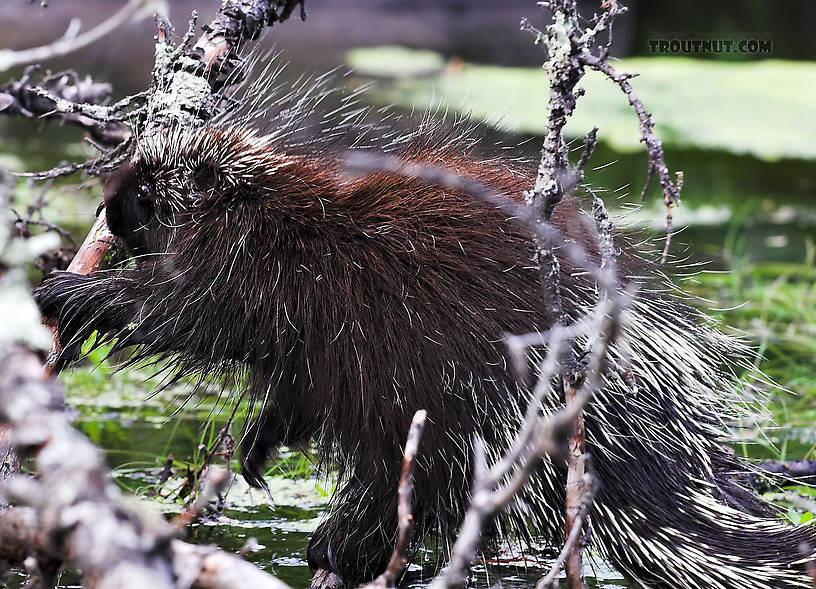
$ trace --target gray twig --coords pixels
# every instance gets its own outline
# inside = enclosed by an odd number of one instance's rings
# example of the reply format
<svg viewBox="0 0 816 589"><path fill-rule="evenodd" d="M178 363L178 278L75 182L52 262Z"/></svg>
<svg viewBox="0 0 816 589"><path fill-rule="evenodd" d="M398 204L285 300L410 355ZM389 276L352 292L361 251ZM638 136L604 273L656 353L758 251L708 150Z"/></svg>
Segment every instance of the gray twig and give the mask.
<svg viewBox="0 0 816 589"><path fill-rule="evenodd" d="M582 538L582 532L583 526L586 520L597 490L597 482L594 478L590 477L586 484L590 490L584 495L584 502L581 507L580 512L576 516L574 525L572 529L556 559L553 563L549 572L536 583L536 589L550 589L554 584L558 575L561 571L568 556L575 550L581 550L579 544Z"/></svg>
<svg viewBox="0 0 816 589"><path fill-rule="evenodd" d="M525 18L521 23L521 28L534 34L536 44L544 44L548 52L548 60L543 64L549 80L548 121L537 177L533 189L525 194L526 200L538 214L540 223L548 223L555 208L565 195L582 181L585 167L596 141L596 128L587 136L583 153L575 168L570 168L568 146L563 133L566 123L583 91L575 88L588 67L599 71L614 81L627 96L638 117L642 140L646 145L650 163L644 195L653 174L657 174L664 192L664 199L667 209L667 234L663 260L667 257L672 231L672 206L679 202L679 189L672 181L665 163L660 139L654 134L651 118L629 83L632 74L618 74L607 62L612 42L612 29L615 18L627 10L614 0L603 1L601 15L594 14L589 27L582 27L575 0L552 0L538 3L552 11L552 22L544 31L533 28ZM569 443L570 447L567 476L565 536L572 538L586 490L583 485L585 441L583 418L579 413L576 417ZM537 235L535 260L539 267L543 295L553 323L566 324L568 319L562 303L559 262L554 243ZM615 254L611 234L611 225L602 202L593 195L595 215L602 260L597 274L600 291L599 305L605 300L617 301L614 290L616 286ZM574 342L565 348L561 364L561 380L567 404L578 395L588 372L578 363ZM580 549L575 548L566 556L567 577L572 588L584 587ZM601 46L596 40L601 32L607 32L607 42Z"/></svg>
<svg viewBox="0 0 816 589"><path fill-rule="evenodd" d="M386 570L373 581L364 587L369 588L394 588L408 561L408 552L413 535L414 528L412 502L415 464L415 458L419 445L427 414L425 410L419 410L414 415L405 446L401 477L398 492L398 535L396 545Z"/></svg>
<svg viewBox="0 0 816 589"><path fill-rule="evenodd" d="M125 108L125 103L121 101L112 107L103 106L109 100L112 90L110 84L97 82L89 76L81 78L72 70L43 75L39 80L35 74L40 70L39 66L29 66L19 80L10 81L0 87L0 112L34 120L42 119L53 120L79 127L89 133L95 141L105 146L116 146L130 137L126 122L128 115L122 112ZM137 95L126 99L138 104L143 95Z"/></svg>

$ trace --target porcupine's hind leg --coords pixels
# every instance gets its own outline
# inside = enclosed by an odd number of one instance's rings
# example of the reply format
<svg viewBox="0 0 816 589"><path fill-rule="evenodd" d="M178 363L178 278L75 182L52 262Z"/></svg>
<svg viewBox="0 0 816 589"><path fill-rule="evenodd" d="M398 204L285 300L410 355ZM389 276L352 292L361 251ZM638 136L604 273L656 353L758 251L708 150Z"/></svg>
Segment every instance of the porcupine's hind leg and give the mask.
<svg viewBox="0 0 816 589"><path fill-rule="evenodd" d="M332 500L335 506L328 517L314 532L308 546L308 565L314 570L321 569L336 573L348 587L372 579L385 569L394 546L397 526L397 489L399 481L399 473L397 469L387 472L376 472L370 466L360 467L342 489L336 492Z"/></svg>

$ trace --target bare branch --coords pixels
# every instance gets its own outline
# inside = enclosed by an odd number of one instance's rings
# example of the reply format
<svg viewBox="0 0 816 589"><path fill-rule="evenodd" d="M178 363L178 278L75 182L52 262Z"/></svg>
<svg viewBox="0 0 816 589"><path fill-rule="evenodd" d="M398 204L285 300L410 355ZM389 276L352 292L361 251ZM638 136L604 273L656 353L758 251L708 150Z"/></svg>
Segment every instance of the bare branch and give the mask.
<svg viewBox="0 0 816 589"><path fill-rule="evenodd" d="M174 540L169 544L173 555L174 568L178 576L177 587L180 589L193 586L199 589L289 589L289 586L256 566L234 555L221 550L214 546L198 546Z"/></svg>
<svg viewBox="0 0 816 589"><path fill-rule="evenodd" d="M671 235L671 207L680 203L680 186L672 181L665 161L661 140L654 134L652 118L628 82L635 75L617 72L607 61L612 41L612 29L615 18L627 11L614 0L604 1L600 15L594 15L591 28L580 27L575 0L553 0L541 4L552 10L553 22L543 32L531 26L526 19L522 20L521 28L536 35L535 42L546 46L550 57L544 65L550 84L547 133L545 137L537 180L534 189L527 195L528 199L541 213L544 219L548 219L554 207L567 191L568 152L563 135L563 129L581 94L576 88L587 67L597 70L616 83L626 95L638 118L642 141L645 143L649 159L646 182L640 198L645 199L652 178L656 173L662 187L667 213L667 241L661 261L666 262ZM558 296L557 263L546 244L539 244L538 260L544 280L549 280L553 311L558 316ZM608 34L606 45L596 45L598 35L605 30ZM592 53L595 47L599 48L598 54Z"/></svg>
<svg viewBox="0 0 816 589"><path fill-rule="evenodd" d="M64 410L58 385L43 379L42 365L36 355L21 349L6 349L0 362L0 419L12 425L14 446L20 454L29 454L35 457L40 479L16 476L6 484L6 494L17 503L28 503L37 513L36 520L47 545L53 547L52 558L61 553L77 563L89 579L120 583L121 587L144 587L146 582L156 587L174 587L166 533L161 531L164 524L146 519L137 511L122 504L118 488L105 473L102 454L71 426Z"/></svg>
<svg viewBox="0 0 816 589"><path fill-rule="evenodd" d="M204 589L241 589L247 587L262 589L289 589L288 585L239 557L221 550L214 546L188 544L175 539L169 541L168 548L173 575L175 580L173 585L159 585L182 589L193 587ZM63 564L64 553L59 553L59 547L52 545L49 539L41 531L35 510L24 507L15 507L0 515L0 558L12 562L25 562L40 571L57 572ZM139 568L132 568L123 563L122 571L115 574L91 579L87 586L93 589L110 589L122 587L140 587L139 583L149 582L153 579L141 576ZM53 586L40 583L39 587ZM29 582L28 587L35 587Z"/></svg>
<svg viewBox="0 0 816 589"><path fill-rule="evenodd" d="M617 84L626 95L638 117L641 136L641 141L645 143L649 159L649 167L647 173L647 180L641 196L644 200L652 177L656 174L663 191L664 203L667 210L666 222L667 228L666 242L661 260L662 264L666 262L672 234L672 207L680 203L680 189L683 184L674 184L665 161L661 140L653 131L654 124L649 113L635 93L628 81L634 75L625 73L619 73L603 59L588 53L583 53L580 57L582 63L601 72Z"/></svg>
<svg viewBox="0 0 816 589"><path fill-rule="evenodd" d="M487 467L484 443L478 438L474 443L474 480L471 502L453 548L449 566L431 584L432 589L460 587L466 580L468 569L475 556L485 523L496 513L508 505L526 483L539 460L546 456L554 460L563 460L573 449L567 449L570 436L584 409L600 386L608 352L619 334L620 316L629 295L600 303L594 312L595 333L599 335L593 349L587 372L589 377L577 385L573 395L568 397L564 408L546 419L541 416L539 410L544 395L550 392L552 378L557 373L566 332L565 328L557 327L552 330L547 355L540 370L541 375L528 405L525 418L511 446L499 462L492 467ZM594 480L587 469L581 471L579 503L568 538L573 538L565 549L571 555L578 550L581 527L594 495ZM579 459L586 462L583 452Z"/></svg>
<svg viewBox="0 0 816 589"><path fill-rule="evenodd" d="M425 410L419 410L414 415L405 446L401 477L398 492L398 536L395 548L386 570L373 581L364 587L377 588L394 588L408 561L408 552L414 529L412 502L415 463L415 459L427 415Z"/></svg>
<svg viewBox="0 0 816 589"><path fill-rule="evenodd" d="M102 175L110 172L129 158L133 144L133 138L129 137L124 141L96 158L83 162L58 166L51 169L39 172L32 172L12 173L13 176L30 178L40 180L47 180L69 175L81 170L86 171L92 175Z"/></svg>
<svg viewBox="0 0 816 589"><path fill-rule="evenodd" d="M612 29L615 18L627 10L614 0L604 1L600 15L594 15L588 28L582 28L575 0L553 0L539 4L552 10L552 23L542 32L523 20L520 27L535 34L535 42L546 46L549 55L544 67L549 81L548 120L537 177L533 189L525 194L526 199L539 215L538 223L548 222L561 199L583 179L584 169L596 140L596 128L587 136L583 153L575 169L570 170L568 149L563 130L583 91L575 88L588 67L598 70L617 83L626 94L638 115L642 139L646 144L650 163L647 188L652 174L656 172L664 190L664 199L667 209L667 237L663 257L665 262L671 237L671 206L679 201L679 191L672 182L666 166L660 141L653 133L651 119L629 84L630 74L618 74L607 62L612 42ZM565 536L571 539L576 534L575 527L581 525L578 515L585 496L585 438L583 418L579 411L575 418L569 438L565 523ZM568 320L561 299L560 266L554 243L537 235L534 261L538 263L544 299L552 321L559 324L566 324ZM617 304L615 258L609 219L602 202L593 195L595 215L602 259L600 271L596 274L601 293L599 308L604 300ZM561 381L568 406L581 396L580 391L588 374L596 375L603 365L588 373L578 360L574 342L567 346L561 359ZM567 577L572 588L584 587L580 549L574 548L566 557ZM594 55L598 34L608 31L608 39L605 45L597 45L599 53ZM626 377L627 384L634 380Z"/></svg>
<svg viewBox="0 0 816 589"><path fill-rule="evenodd" d="M97 82L88 76L81 78L72 70L44 75L38 81L34 74L39 71L39 66L29 66L19 81L12 81L0 86L0 112L34 120L42 119L55 120L78 127L90 133L92 137L102 145L111 146L118 145L129 137L130 133L124 124L125 116L114 116L125 108L121 101L112 107L101 106L110 98L112 90L110 84ZM143 96L130 97L136 102Z"/></svg>
<svg viewBox="0 0 816 589"><path fill-rule="evenodd" d="M585 500L579 512L576 516L572 529L556 559L553 563L549 572L536 583L536 589L548 589L554 586L555 582L567 559L574 551L582 549L579 544L582 537L582 529L593 500L597 487L597 481L590 477L589 491L584 498Z"/></svg>
<svg viewBox="0 0 816 589"><path fill-rule="evenodd" d="M227 0L210 23L203 26L204 33L188 54L201 62L214 90L221 88L228 79L232 84L231 75L240 62L238 54L241 44L258 38L264 26L270 26L274 23L287 20L296 7L300 6L300 15L302 20L306 19L305 0Z"/></svg>
<svg viewBox="0 0 816 589"><path fill-rule="evenodd" d="M607 62L589 53L585 53L580 56L582 63L604 74L618 85L625 94L638 117L641 139L646 145L650 163L658 177L661 186L664 192L664 202L668 207L679 203L680 199L679 192L671 177L665 160L661 141L653 131L654 124L651 120L651 116L635 93L628 80L632 78L633 74L619 73Z"/></svg>
<svg viewBox="0 0 816 589"><path fill-rule="evenodd" d="M216 496L220 496L226 488L230 480L230 473L225 469L217 467L211 466L207 470L200 483L200 490L197 494L194 502L183 510L173 519L172 523L177 529L182 530L198 518L201 513L204 509Z"/></svg>

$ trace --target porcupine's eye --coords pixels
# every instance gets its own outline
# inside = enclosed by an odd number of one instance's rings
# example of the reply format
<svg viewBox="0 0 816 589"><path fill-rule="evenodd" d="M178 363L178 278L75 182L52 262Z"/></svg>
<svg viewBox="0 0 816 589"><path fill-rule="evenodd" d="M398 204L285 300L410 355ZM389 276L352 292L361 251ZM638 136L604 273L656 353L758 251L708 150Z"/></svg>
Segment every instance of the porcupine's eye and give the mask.
<svg viewBox="0 0 816 589"><path fill-rule="evenodd" d="M151 188L148 184L140 184L137 193L137 197L140 204L146 205L152 203L153 199L153 196Z"/></svg>

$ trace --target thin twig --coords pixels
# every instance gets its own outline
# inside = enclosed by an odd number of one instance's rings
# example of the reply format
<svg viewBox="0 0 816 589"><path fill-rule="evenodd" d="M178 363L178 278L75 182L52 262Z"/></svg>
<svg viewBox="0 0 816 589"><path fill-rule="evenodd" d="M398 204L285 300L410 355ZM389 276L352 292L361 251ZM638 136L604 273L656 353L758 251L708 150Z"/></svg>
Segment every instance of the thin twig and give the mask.
<svg viewBox="0 0 816 589"><path fill-rule="evenodd" d="M117 146L130 137L128 120L132 113L125 110L133 105L133 112L139 112L141 94L126 98L112 107L105 106L113 91L110 84L95 81L89 76L80 77L71 70L43 75L38 79L35 74L40 71L40 66L28 66L19 81L12 80L0 86L0 112L6 115L14 115L33 120L56 120L63 124L76 126L86 131L100 144L106 146Z"/></svg>
<svg viewBox="0 0 816 589"><path fill-rule="evenodd" d="M576 549L580 549L579 544L582 537L582 529L593 500L598 484L590 485L590 491L586 494L584 503L580 511L576 516L574 525L555 561L553 563L549 572L536 583L536 589L550 589L554 584L558 575L561 571L568 556Z"/></svg>
<svg viewBox="0 0 816 589"><path fill-rule="evenodd" d="M653 131L654 123L651 119L651 116L635 93L629 81L634 75L626 73L619 73L607 62L589 53L582 53L580 59L582 63L602 73L618 85L621 90L625 93L638 118L642 141L646 144L647 152L649 156L650 166L657 175L664 194L664 203L669 207L680 203L680 194L672 179L665 161L661 140Z"/></svg>
<svg viewBox="0 0 816 589"><path fill-rule="evenodd" d="M207 468L205 473L199 485L200 489L194 502L181 511L172 521L172 525L180 530L185 528L198 518L204 509L214 497L221 495L226 488L231 478L228 470L212 466Z"/></svg>
<svg viewBox="0 0 816 589"><path fill-rule="evenodd" d="M415 458L419 445L427 414L425 410L420 410L415 413L410 428L404 451L402 470L398 493L398 535L395 547L388 565L383 573L365 587L378 588L394 588L408 561L408 552L413 535L414 524L413 517L412 500L415 464Z"/></svg>

